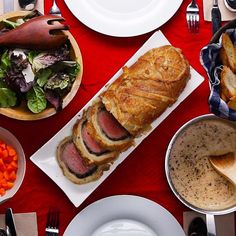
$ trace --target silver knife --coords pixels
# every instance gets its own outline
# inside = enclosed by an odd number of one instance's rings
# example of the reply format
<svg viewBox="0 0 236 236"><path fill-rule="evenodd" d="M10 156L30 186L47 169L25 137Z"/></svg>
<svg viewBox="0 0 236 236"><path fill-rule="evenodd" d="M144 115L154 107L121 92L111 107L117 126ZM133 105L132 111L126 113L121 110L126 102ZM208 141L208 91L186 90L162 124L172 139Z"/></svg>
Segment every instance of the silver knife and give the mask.
<svg viewBox="0 0 236 236"><path fill-rule="evenodd" d="M4 13L10 12L14 11L14 0L4 0L4 2L3 6L4 4L3 9Z"/></svg>
<svg viewBox="0 0 236 236"><path fill-rule="evenodd" d="M5 221L7 232L9 229L10 234L8 235L13 236L17 236L16 231L15 224L13 216L13 213L11 208L8 208L6 211L5 217Z"/></svg>
<svg viewBox="0 0 236 236"><path fill-rule="evenodd" d="M218 0L213 0L213 5L211 13L212 17L212 34L214 34L218 31L221 26L221 14L218 4Z"/></svg>

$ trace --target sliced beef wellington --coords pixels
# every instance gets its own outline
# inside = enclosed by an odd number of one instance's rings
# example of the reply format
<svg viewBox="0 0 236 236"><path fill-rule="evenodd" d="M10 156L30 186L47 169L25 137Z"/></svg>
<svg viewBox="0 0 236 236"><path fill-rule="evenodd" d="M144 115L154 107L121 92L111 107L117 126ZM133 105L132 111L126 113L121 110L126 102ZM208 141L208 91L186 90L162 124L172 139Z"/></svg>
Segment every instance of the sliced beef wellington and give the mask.
<svg viewBox="0 0 236 236"><path fill-rule="evenodd" d="M103 147L89 134L86 124L87 124L87 119L86 114L88 113L85 113L82 119L78 120L76 124L74 125L73 130L73 141L75 144L79 152L85 161L88 165L95 164L102 164L110 162L114 160L118 157L118 152L116 151L110 151L110 150Z"/></svg>
<svg viewBox="0 0 236 236"><path fill-rule="evenodd" d="M61 141L57 148L57 160L59 164L59 165L63 171L63 173L68 179L77 184L84 184L98 179L102 176L103 172L109 169L109 164L99 165L100 166L94 165L88 166L85 164L83 159L77 149L73 141L72 137L67 137Z"/></svg>
<svg viewBox="0 0 236 236"><path fill-rule="evenodd" d="M121 126L121 125L114 117L111 113L106 110L103 104L99 101L98 102L88 109L88 121L86 125L89 133L96 141L96 142L100 144L100 146L110 149L110 150L123 151L130 147L133 143L133 138L125 128Z"/></svg>
<svg viewBox="0 0 236 236"><path fill-rule="evenodd" d="M190 77L190 67L188 62L181 52L181 50L170 45L166 45L157 48L151 49L139 58L134 64L129 67L124 67L123 72L108 88L100 97L107 110L112 113L122 126L126 128L133 136L139 136L151 128L151 123L155 120L170 106L176 101L181 93Z"/></svg>

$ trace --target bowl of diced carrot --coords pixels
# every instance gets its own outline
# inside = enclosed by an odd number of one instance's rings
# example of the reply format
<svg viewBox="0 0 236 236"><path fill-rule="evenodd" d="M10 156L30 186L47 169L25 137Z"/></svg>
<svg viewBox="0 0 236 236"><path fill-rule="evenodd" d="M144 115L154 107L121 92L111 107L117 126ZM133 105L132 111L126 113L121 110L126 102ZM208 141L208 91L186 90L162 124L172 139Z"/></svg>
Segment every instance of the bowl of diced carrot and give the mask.
<svg viewBox="0 0 236 236"><path fill-rule="evenodd" d="M14 196L17 191L21 185L24 178L26 166L25 155L23 149L21 145L15 136L10 132L4 128L0 127L0 203Z"/></svg>

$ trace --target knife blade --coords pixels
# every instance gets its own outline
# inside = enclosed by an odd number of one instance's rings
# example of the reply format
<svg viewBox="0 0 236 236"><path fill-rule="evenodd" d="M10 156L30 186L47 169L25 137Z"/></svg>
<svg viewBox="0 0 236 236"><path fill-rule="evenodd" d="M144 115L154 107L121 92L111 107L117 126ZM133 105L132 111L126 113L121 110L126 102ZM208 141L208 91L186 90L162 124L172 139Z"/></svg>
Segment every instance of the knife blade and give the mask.
<svg viewBox="0 0 236 236"><path fill-rule="evenodd" d="M5 13L9 12L14 11L14 0L4 0L3 12Z"/></svg>
<svg viewBox="0 0 236 236"><path fill-rule="evenodd" d="M5 221L6 227L8 227L11 236L17 236L16 231L14 219L12 209L10 208L9 207L6 211L5 217Z"/></svg>
<svg viewBox="0 0 236 236"><path fill-rule="evenodd" d="M211 13L212 21L212 33L215 34L221 26L221 14L218 4L218 0L213 0L213 5Z"/></svg>

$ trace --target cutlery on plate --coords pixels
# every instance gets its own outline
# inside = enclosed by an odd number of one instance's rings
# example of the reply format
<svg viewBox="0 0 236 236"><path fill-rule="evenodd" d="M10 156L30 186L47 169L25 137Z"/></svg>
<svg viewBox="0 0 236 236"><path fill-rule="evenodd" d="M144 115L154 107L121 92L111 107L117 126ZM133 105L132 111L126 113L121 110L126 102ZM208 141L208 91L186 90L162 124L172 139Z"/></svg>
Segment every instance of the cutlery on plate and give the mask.
<svg viewBox="0 0 236 236"><path fill-rule="evenodd" d="M6 211L5 216L6 232L7 235L11 236L15 236L17 235L16 232L15 224L12 210L13 209L9 208Z"/></svg>
<svg viewBox="0 0 236 236"><path fill-rule="evenodd" d="M18 2L21 8L25 10L32 10L35 8L37 1L38 0L18 0Z"/></svg>
<svg viewBox="0 0 236 236"><path fill-rule="evenodd" d="M54 15L58 15L61 16L61 12L58 6L57 5L56 0L53 0L53 4L51 8L50 7L50 12L49 13Z"/></svg>
<svg viewBox="0 0 236 236"><path fill-rule="evenodd" d="M193 219L189 225L188 231L188 235L186 236L207 236L207 229L206 224L202 218L201 217L197 217Z"/></svg>
<svg viewBox="0 0 236 236"><path fill-rule="evenodd" d="M190 4L187 6L186 13L186 18L189 31L189 32L193 33L197 33L199 30L199 8L195 0L192 0Z"/></svg>
<svg viewBox="0 0 236 236"><path fill-rule="evenodd" d="M213 6L211 11L212 23L212 33L215 34L221 26L221 14L218 4L218 0L213 0Z"/></svg>
<svg viewBox="0 0 236 236"><path fill-rule="evenodd" d="M5 13L14 11L14 0L4 0L3 5L3 12Z"/></svg>

